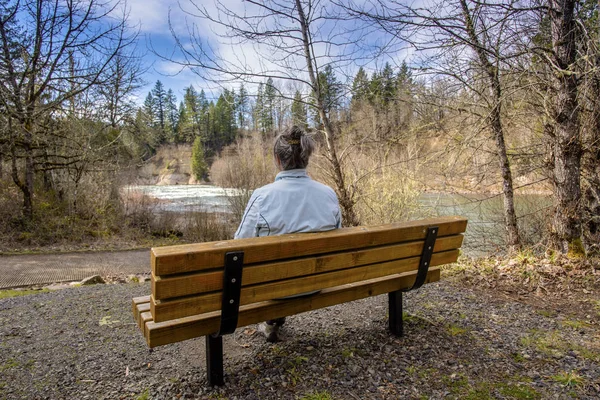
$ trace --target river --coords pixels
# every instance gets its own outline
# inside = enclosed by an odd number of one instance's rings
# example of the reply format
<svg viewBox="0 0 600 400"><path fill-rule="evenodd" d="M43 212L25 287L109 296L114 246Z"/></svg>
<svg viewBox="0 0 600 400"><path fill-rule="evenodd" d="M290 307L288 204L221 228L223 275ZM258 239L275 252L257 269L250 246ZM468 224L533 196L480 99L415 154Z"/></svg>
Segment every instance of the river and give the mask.
<svg viewBox="0 0 600 400"><path fill-rule="evenodd" d="M469 221L463 248L466 255L475 257L504 251L503 209L501 196L483 195L466 195L439 193L426 193L419 196L420 212L417 218L446 215L459 215L467 217ZM229 212L229 203L226 197L236 195L237 189L225 189L210 185L186 185L152 186L129 186L123 190L140 193L158 201L155 210L165 212L183 213L196 211L219 212ZM515 196L516 208L522 235L529 243L535 243L540 240L545 224L544 217L552 203L551 196L528 194Z"/></svg>

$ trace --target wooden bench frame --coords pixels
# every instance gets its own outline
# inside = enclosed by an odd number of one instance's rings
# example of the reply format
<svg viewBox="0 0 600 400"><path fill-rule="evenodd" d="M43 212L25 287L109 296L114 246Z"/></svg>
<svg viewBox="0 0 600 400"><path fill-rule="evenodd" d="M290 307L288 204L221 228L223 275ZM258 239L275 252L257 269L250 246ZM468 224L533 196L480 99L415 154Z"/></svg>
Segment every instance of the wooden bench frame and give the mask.
<svg viewBox="0 0 600 400"><path fill-rule="evenodd" d="M356 227L318 233L287 235L155 248L151 249L152 279L152 296L133 298L133 314L150 348L202 336L206 337L207 378L211 385L224 385L222 335L233 333L239 327L381 294L388 293L389 317L389 330L396 336L403 336L402 309L402 293L440 279L440 270L438 266L456 261L468 220L461 217L441 217L433 219L368 227ZM278 298L297 295L315 290L320 292L310 296L283 300Z"/></svg>

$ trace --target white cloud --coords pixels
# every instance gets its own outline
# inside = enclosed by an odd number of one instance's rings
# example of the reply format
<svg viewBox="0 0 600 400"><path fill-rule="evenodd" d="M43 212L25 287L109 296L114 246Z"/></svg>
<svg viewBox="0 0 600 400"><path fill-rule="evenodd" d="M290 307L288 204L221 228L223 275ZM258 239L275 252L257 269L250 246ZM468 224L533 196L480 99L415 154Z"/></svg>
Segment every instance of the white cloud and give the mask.
<svg viewBox="0 0 600 400"><path fill-rule="evenodd" d="M135 24L140 23L140 28L142 33L158 32L161 33L168 32L168 18L169 8L178 9L177 2L176 0L127 0L125 4L129 12L129 16L130 22Z"/></svg>

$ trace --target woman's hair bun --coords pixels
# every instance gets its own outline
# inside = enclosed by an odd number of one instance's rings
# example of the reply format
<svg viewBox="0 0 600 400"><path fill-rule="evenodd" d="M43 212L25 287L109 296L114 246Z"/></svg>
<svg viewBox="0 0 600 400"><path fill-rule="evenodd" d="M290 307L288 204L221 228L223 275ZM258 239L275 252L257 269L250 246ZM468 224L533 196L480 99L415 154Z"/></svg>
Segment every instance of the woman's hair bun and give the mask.
<svg viewBox="0 0 600 400"><path fill-rule="evenodd" d="M287 129L286 129L275 139L274 148L274 154L279 159L284 170L299 168L306 168L310 157L314 149L315 145L314 141L310 135L306 135L304 131L299 126L293 126Z"/></svg>
<svg viewBox="0 0 600 400"><path fill-rule="evenodd" d="M303 130L301 129L297 126L292 126L287 133L287 135L290 139L294 139L299 140L304 134Z"/></svg>

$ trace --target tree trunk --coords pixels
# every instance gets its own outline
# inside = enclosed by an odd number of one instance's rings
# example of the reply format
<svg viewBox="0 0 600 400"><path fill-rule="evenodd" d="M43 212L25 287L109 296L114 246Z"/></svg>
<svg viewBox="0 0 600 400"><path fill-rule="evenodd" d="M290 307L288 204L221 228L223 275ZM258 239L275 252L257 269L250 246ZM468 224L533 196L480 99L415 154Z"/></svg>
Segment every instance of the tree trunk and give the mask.
<svg viewBox="0 0 600 400"><path fill-rule="evenodd" d="M33 192L33 158L31 152L31 134L25 133L24 145L21 147L26 151L25 160L25 181L21 180L19 176L18 165L18 156L15 143L15 139L12 124L12 120L10 117L8 123L9 136L11 140L11 176L14 182L21 191L23 195L23 206L22 210L24 223L29 224L33 218L33 206L32 202Z"/></svg>
<svg viewBox="0 0 600 400"><path fill-rule="evenodd" d="M587 255L600 255L600 82L594 82L594 106L592 114L594 123L585 138L585 144L582 159L581 181L582 189L582 201L583 241Z"/></svg>
<svg viewBox="0 0 600 400"><path fill-rule="evenodd" d="M591 103L592 107L591 118L591 122L583 132L583 147L581 175L582 197L582 214L583 242L587 255L600 255L600 74L597 69L600 68L600 54L596 53L594 56L594 61L595 71L592 76L591 81ZM600 39L600 25L596 32L596 41ZM596 11L600 13L600 0L596 4ZM596 45L591 49L597 49Z"/></svg>
<svg viewBox="0 0 600 400"><path fill-rule="evenodd" d="M310 81L313 87L314 93L316 100L316 106L323 125L326 141L328 159L333 170L333 174L342 213L343 222L344 226L355 226L359 225L359 221L354 211L354 202L346 187L344 176L336 151L334 130L323 102L321 90L313 63L314 61L311 51L310 35L305 16L300 0L296 0L296 4L302 32L304 51Z"/></svg>
<svg viewBox="0 0 600 400"><path fill-rule="evenodd" d="M575 255L582 254L580 202L581 195L580 182L580 164L582 151L580 140L580 124L577 98L578 94L577 77L573 70L576 60L576 28L574 14L576 0L550 0L550 13L552 44L554 55L554 65L555 91L553 123L554 137L553 149L554 153L554 163L553 180L555 199L554 230L558 240L558 247L561 252Z"/></svg>
<svg viewBox="0 0 600 400"><path fill-rule="evenodd" d="M461 0L461 4L467 32L471 41L470 45L477 55L482 68L485 70L489 83L493 106L490 111L489 118L491 129L493 133L502 177L503 189L503 197L505 228L507 233L507 243L511 252L520 248L520 240L516 214L514 204L514 195L512 175L505 142L505 137L502 124L502 89L501 87L498 68L492 64L484 48L481 44L471 17L471 13L465 0Z"/></svg>
<svg viewBox="0 0 600 400"><path fill-rule="evenodd" d="M520 245L519 231L517 224L517 219L514 204L514 196L512 176L508 155L507 155L503 129L501 124L500 115L500 103L492 111L491 120L492 130L494 134L502 177L503 185L503 198L505 226L507 234L507 243L511 251L519 249Z"/></svg>

